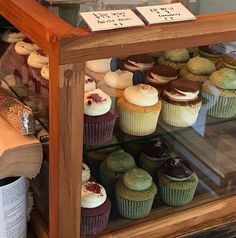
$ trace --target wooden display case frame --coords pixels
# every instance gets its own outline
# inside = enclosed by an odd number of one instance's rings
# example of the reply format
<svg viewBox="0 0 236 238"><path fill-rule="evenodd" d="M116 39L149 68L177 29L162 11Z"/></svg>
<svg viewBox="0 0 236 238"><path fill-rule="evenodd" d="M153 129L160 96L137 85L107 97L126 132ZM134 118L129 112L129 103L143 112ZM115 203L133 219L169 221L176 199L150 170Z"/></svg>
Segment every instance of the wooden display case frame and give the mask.
<svg viewBox="0 0 236 238"><path fill-rule="evenodd" d="M236 40L236 12L203 16L197 17L197 21L190 21L110 31L95 33L90 33L85 29L72 27L48 11L33 0L0 0L0 14L6 18L49 54L50 58L50 91L49 95L50 111L50 149L49 172L49 231L35 211L33 218L33 224L39 238L80 238L80 204L81 168L83 145L83 101L84 79L84 66L86 60L117 56L122 56L177 48L188 47ZM230 196L225 198L149 221L123 229L117 227L116 231L102 237L170 237L185 233L203 226L208 226L235 218L236 214L236 196Z"/></svg>

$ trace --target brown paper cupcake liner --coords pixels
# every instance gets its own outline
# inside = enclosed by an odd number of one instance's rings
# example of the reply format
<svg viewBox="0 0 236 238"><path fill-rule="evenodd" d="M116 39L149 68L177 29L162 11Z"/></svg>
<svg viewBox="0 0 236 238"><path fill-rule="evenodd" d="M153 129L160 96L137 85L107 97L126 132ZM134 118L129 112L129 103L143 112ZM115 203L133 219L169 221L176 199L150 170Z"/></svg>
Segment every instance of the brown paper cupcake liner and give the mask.
<svg viewBox="0 0 236 238"><path fill-rule="evenodd" d="M126 111L119 108L119 125L121 130L127 134L132 135L138 136L142 136L151 134L155 132L159 115L160 111L156 111L145 113L135 113Z"/></svg>
<svg viewBox="0 0 236 238"><path fill-rule="evenodd" d="M222 118L228 118L232 117L236 115L236 97L228 97L224 96L212 95L204 91L202 91L202 95L204 99L204 103L206 106L208 116L209 115L213 117Z"/></svg>
<svg viewBox="0 0 236 238"><path fill-rule="evenodd" d="M167 102L163 100L163 105L161 113L162 120L167 124L178 127L187 127L192 125L196 122L198 115L199 109L200 111L201 105L203 103L200 102L194 105L189 106L175 105Z"/></svg>
<svg viewBox="0 0 236 238"><path fill-rule="evenodd" d="M139 219L148 216L151 210L154 198L143 201L135 201L129 200L117 194L116 193L116 197L118 212L123 216L130 219Z"/></svg>

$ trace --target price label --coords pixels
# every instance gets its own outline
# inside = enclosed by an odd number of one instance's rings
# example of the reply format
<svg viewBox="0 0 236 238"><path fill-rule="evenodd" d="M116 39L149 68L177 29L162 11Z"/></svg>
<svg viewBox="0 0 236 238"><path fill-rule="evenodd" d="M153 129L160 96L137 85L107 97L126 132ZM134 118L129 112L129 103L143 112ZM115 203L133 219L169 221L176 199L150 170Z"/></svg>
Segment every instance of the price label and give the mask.
<svg viewBox="0 0 236 238"><path fill-rule="evenodd" d="M187 9L180 3L172 3L174 4L169 4L152 6L140 7L136 7L137 10L143 17L148 24L164 23L181 21L192 20L196 19L196 17Z"/></svg>
<svg viewBox="0 0 236 238"><path fill-rule="evenodd" d="M120 28L124 28L138 26L144 26L144 23L132 10L129 9L125 10L115 10L101 11L87 12L79 13L87 24L91 31L98 31L114 29Z"/></svg>

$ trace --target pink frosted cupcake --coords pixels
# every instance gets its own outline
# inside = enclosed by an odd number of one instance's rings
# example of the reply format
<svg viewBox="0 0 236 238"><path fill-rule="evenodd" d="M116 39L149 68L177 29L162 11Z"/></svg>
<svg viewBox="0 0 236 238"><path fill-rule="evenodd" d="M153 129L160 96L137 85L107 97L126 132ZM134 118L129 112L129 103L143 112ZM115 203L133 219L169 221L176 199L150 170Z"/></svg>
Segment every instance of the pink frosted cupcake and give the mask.
<svg viewBox="0 0 236 238"><path fill-rule="evenodd" d="M107 196L105 189L99 184L95 182L91 182L89 181L82 184L81 193L81 235L90 235L99 233L105 229L107 225L111 208L111 203Z"/></svg>
<svg viewBox="0 0 236 238"><path fill-rule="evenodd" d="M49 59L47 55L42 49L35 51L30 54L27 60L30 77L30 83L29 88L33 91L40 94L41 82L42 78L41 73L41 69L49 63Z"/></svg>
<svg viewBox="0 0 236 238"><path fill-rule="evenodd" d="M103 144L111 140L116 119L116 113L111 107L112 102L110 97L101 90L100 89L96 89L85 93L84 98L84 144L89 145L96 145Z"/></svg>

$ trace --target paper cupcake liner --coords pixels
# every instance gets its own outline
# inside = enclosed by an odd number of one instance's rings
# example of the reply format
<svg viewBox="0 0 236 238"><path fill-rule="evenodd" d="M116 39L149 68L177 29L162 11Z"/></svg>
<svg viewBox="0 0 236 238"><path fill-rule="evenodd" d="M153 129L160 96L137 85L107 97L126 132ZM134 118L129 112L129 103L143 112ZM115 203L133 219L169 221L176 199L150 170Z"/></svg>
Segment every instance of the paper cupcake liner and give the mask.
<svg viewBox="0 0 236 238"><path fill-rule="evenodd" d="M167 124L178 127L187 127L192 125L196 122L198 115L199 109L200 111L201 105L203 103L200 102L194 105L189 106L175 105L167 102L163 100L163 105L161 113L162 120Z"/></svg>
<svg viewBox="0 0 236 238"><path fill-rule="evenodd" d="M99 122L84 122L84 144L89 145L96 145L103 144L107 142L112 138L114 125L115 125L116 117L115 115L113 119L109 121Z"/></svg>
<svg viewBox="0 0 236 238"><path fill-rule="evenodd" d="M132 112L126 111L119 108L119 125L121 130L127 134L132 135L138 136L142 136L151 134L155 132L159 115L160 111L155 111L146 113L142 113Z"/></svg>
<svg viewBox="0 0 236 238"><path fill-rule="evenodd" d="M167 186L168 185L159 184L160 190L160 195L163 202L168 205L173 206L182 206L191 202L194 196L194 195L197 185L187 189L174 189Z"/></svg>
<svg viewBox="0 0 236 238"><path fill-rule="evenodd" d="M96 234L102 231L106 228L108 222L110 211L110 209L103 213L105 214L94 216L85 217L87 216L81 216L81 235L89 235Z"/></svg>
<svg viewBox="0 0 236 238"><path fill-rule="evenodd" d="M143 201L135 201L129 200L123 197L116 193L116 197L118 212L124 217L131 219L139 219L148 216L151 210L154 198Z"/></svg>
<svg viewBox="0 0 236 238"><path fill-rule="evenodd" d="M236 116L236 97L228 97L224 96L212 95L204 91L202 91L202 95L204 99L204 103L206 104L207 112L207 114L213 117L222 118L229 118L234 116L235 114Z"/></svg>

